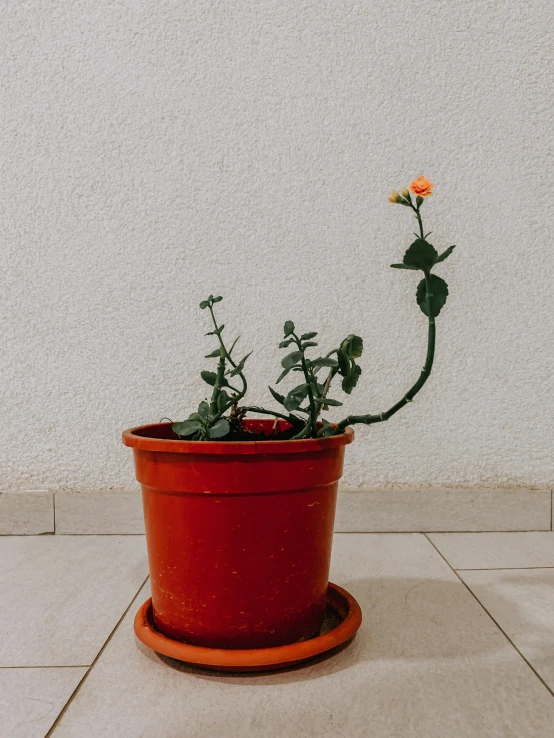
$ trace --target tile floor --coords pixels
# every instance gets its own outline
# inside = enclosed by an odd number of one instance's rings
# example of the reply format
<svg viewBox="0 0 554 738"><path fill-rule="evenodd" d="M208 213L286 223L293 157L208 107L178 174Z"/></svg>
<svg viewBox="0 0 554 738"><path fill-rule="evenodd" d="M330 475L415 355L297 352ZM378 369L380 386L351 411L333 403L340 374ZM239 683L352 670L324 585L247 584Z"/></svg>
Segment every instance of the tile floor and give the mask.
<svg viewBox="0 0 554 738"><path fill-rule="evenodd" d="M0 538L0 735L4 738L213 738L309 738L320 736L395 738L552 738L554 731L554 533L350 534L336 534L331 578L355 594L364 611L364 623L354 642L339 654L293 670L255 675L216 675L155 655L135 640L132 630L133 613L149 593L143 536L36 536Z"/></svg>

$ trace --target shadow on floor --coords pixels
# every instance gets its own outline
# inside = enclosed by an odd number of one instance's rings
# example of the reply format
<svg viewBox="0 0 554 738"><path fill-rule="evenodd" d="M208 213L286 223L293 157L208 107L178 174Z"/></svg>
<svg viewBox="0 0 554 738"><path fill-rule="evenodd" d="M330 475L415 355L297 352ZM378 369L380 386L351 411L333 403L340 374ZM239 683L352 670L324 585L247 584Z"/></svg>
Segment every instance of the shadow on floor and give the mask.
<svg viewBox="0 0 554 738"><path fill-rule="evenodd" d="M449 579L367 578L339 583L356 597L362 609L364 620L356 637L348 644L296 666L285 669L250 674L212 671L186 664L149 651L149 658L160 660L175 671L190 674L209 681L236 683L238 679L251 684L265 685L317 679L351 668L362 662L400 660L408 661L419 660L471 660L473 656L498 652L511 645L478 602L462 583ZM512 602L504 600L502 607L514 617L516 608Z"/></svg>

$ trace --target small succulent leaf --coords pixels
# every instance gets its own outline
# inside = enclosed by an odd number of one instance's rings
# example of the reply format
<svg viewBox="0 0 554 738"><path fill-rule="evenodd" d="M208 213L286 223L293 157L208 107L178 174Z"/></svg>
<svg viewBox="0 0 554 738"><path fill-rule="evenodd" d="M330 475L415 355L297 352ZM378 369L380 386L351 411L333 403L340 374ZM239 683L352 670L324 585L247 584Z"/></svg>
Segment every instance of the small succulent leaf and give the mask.
<svg viewBox="0 0 554 738"><path fill-rule="evenodd" d="M284 336L286 337L290 335L294 332L295 327L293 322L291 321L286 321L284 325Z"/></svg>
<svg viewBox="0 0 554 738"><path fill-rule="evenodd" d="M213 330L215 331L210 331L206 333L205 332L205 336L217 335L217 331Z"/></svg>
<svg viewBox="0 0 554 738"><path fill-rule="evenodd" d="M215 372L206 371L202 371L201 376L204 381L211 386L215 386L216 378L217 376Z"/></svg>
<svg viewBox="0 0 554 738"><path fill-rule="evenodd" d="M205 401L204 401L199 404L198 411L198 413L202 419L203 421L207 421L209 414L209 404Z"/></svg>
<svg viewBox="0 0 554 738"><path fill-rule="evenodd" d="M312 367L320 367L337 368L339 365L337 360L330 357L321 357L310 362Z"/></svg>
<svg viewBox="0 0 554 738"><path fill-rule="evenodd" d="M435 248L424 239L418 238L410 245L404 256L403 263L407 266L416 268L428 272L433 265L438 254Z"/></svg>
<svg viewBox="0 0 554 738"><path fill-rule="evenodd" d="M349 334L346 339L345 338L341 344L341 350L344 351L349 358L357 358L361 356L363 352L363 339L358 336L353 334Z"/></svg>
<svg viewBox="0 0 554 738"><path fill-rule="evenodd" d="M342 389L346 394L350 394L356 385L359 377L361 374L362 370L357 364L353 363L351 370L344 378L342 382Z"/></svg>
<svg viewBox="0 0 554 738"><path fill-rule="evenodd" d="M334 426L326 420L322 418L322 427L323 431L322 436L327 437L334 434Z"/></svg>
<svg viewBox="0 0 554 738"><path fill-rule="evenodd" d="M201 301L199 305L200 309L202 309L202 310L208 307L209 306L209 302L207 301Z"/></svg>
<svg viewBox="0 0 554 738"><path fill-rule="evenodd" d="M284 399L284 406L287 411L292 412L298 409L307 396L309 388L309 384L303 384L292 389Z"/></svg>
<svg viewBox="0 0 554 738"><path fill-rule="evenodd" d="M273 388L269 386L268 388L273 397L279 404L284 405L284 401L285 399L283 395L276 392Z"/></svg>
<svg viewBox="0 0 554 738"><path fill-rule="evenodd" d="M219 358L220 356L220 349L216 349L218 350L215 350L209 354L204 357L206 358Z"/></svg>
<svg viewBox="0 0 554 738"><path fill-rule="evenodd" d="M455 247L455 245L451 245L453 246L448 247L443 253L436 257L434 264L435 263L436 264L441 262L445 260L451 254Z"/></svg>
<svg viewBox="0 0 554 738"><path fill-rule="evenodd" d="M341 402L336 400L318 396L318 397L315 398L318 402L322 403L327 406L341 406L344 404Z"/></svg>
<svg viewBox="0 0 554 738"><path fill-rule="evenodd" d="M214 304L219 302L223 299L222 296L216 296L218 297L214 297L212 301Z"/></svg>
<svg viewBox="0 0 554 738"><path fill-rule="evenodd" d="M202 425L199 421L191 420L189 419L172 425L172 429L175 434L181 437L186 437L190 436L194 434L198 431L202 429Z"/></svg>
<svg viewBox="0 0 554 738"><path fill-rule="evenodd" d="M229 372L230 377L231 376L235 376L241 374L244 368L246 361L248 358L252 353L253 352L250 352L240 360L236 367Z"/></svg>
<svg viewBox="0 0 554 738"><path fill-rule="evenodd" d="M303 355L301 351L295 351L285 356L281 363L282 367L286 369L290 369L297 364L297 362L301 360Z"/></svg>
<svg viewBox="0 0 554 738"><path fill-rule="evenodd" d="M307 332L309 333L302 334L300 338L300 340L304 341L305 340L309 340L313 338L319 334L316 332Z"/></svg>
<svg viewBox="0 0 554 738"><path fill-rule="evenodd" d="M224 412L233 402L232 398L231 398L224 389L219 394L217 400L218 412Z"/></svg>
<svg viewBox="0 0 554 738"><path fill-rule="evenodd" d="M410 266L403 264L395 264L397 263L389 265L393 268L408 270L416 270L420 269L418 267Z"/></svg>
<svg viewBox="0 0 554 738"><path fill-rule="evenodd" d="M348 355L345 350L341 347L337 353L337 358L340 376L346 377L350 370L350 360Z"/></svg>
<svg viewBox="0 0 554 738"><path fill-rule="evenodd" d="M289 373L290 369L291 368L285 368L276 381L276 384L280 383L283 378Z"/></svg>
<svg viewBox="0 0 554 738"><path fill-rule="evenodd" d="M318 343L316 342L311 341L307 341L303 343L302 342L301 346L303 350L304 350L310 347L314 347L318 345Z"/></svg>
<svg viewBox="0 0 554 738"><path fill-rule="evenodd" d="M228 352L228 355L231 355L240 337L239 335L234 341L230 348Z"/></svg>
<svg viewBox="0 0 554 738"><path fill-rule="evenodd" d="M208 435L210 439L215 439L220 438L228 434L230 430L230 426L228 420L224 418L220 418L213 426L208 429Z"/></svg>
<svg viewBox="0 0 554 738"><path fill-rule="evenodd" d="M424 198L419 195L416 198L416 206L419 208L424 201Z"/></svg>
<svg viewBox="0 0 554 738"><path fill-rule="evenodd" d="M294 340L293 338L289 338L289 339L284 340L279 343L279 348L283 348L288 347L292 342L293 344Z"/></svg>
<svg viewBox="0 0 554 738"><path fill-rule="evenodd" d="M425 278L417 286L416 299L423 313L429 317L434 317L438 316L442 308L446 302L447 297L449 293L447 283L441 278L436 275L432 274L428 276L431 297L430 300L430 316L427 309L426 292L427 291Z"/></svg>

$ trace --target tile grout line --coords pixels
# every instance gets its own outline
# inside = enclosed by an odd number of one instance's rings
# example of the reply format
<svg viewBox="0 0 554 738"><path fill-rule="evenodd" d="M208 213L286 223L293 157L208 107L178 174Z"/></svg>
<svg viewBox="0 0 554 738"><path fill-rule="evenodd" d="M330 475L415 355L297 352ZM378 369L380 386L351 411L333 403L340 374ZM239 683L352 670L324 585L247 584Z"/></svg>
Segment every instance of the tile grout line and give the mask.
<svg viewBox="0 0 554 738"><path fill-rule="evenodd" d="M111 632L75 689L66 702L51 727L46 734L44 738L50 738L59 724L65 713L87 679L93 668L110 642L112 638L142 590L149 578L149 574L139 587L136 593Z"/></svg>
<svg viewBox="0 0 554 738"><path fill-rule="evenodd" d="M498 567L476 567L472 568L464 567L450 567L455 571L504 571L535 570L554 569L554 564L549 566L548 565L542 566L530 566L524 567L520 566Z"/></svg>
<svg viewBox="0 0 554 738"><path fill-rule="evenodd" d="M537 671L510 638L497 621L486 608L467 584L458 573L451 565L442 553L429 537L425 534L426 538L440 556L462 584L504 636L506 639L543 685L552 697L554 697L554 692L540 675Z"/></svg>
<svg viewBox="0 0 554 738"><path fill-rule="evenodd" d="M56 515L55 496L55 492L52 493L53 513L53 524L54 534L56 534Z"/></svg>
<svg viewBox="0 0 554 738"><path fill-rule="evenodd" d="M72 668L88 668L92 665L88 664L83 664L69 665L65 664L63 665L34 665L12 666L0 666L0 670L7 669L49 669Z"/></svg>

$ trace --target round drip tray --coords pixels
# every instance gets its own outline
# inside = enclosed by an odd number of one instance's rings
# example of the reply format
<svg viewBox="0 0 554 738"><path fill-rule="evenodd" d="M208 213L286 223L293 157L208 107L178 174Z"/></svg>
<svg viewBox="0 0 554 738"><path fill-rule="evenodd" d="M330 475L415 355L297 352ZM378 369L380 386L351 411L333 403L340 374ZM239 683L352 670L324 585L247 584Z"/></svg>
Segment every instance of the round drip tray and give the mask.
<svg viewBox="0 0 554 738"><path fill-rule="evenodd" d="M355 634L361 625L362 615L360 607L352 595L337 585L329 583L327 593L327 608L322 627L315 637L288 645L269 648L251 649L220 649L203 647L172 639L157 631L154 625L151 599L146 600L135 616L134 625L135 632L140 641L158 653L178 660L213 670L243 672L272 670L291 666L334 649L348 642Z"/></svg>

